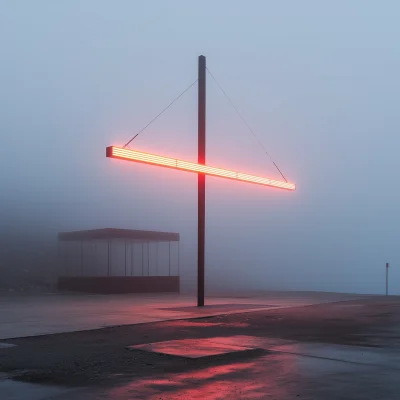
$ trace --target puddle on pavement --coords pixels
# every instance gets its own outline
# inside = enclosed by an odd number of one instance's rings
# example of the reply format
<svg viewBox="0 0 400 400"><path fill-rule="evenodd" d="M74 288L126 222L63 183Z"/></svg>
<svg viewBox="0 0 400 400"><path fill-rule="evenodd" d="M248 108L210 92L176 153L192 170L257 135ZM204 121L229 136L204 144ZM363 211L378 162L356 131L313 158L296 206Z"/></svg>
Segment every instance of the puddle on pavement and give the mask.
<svg viewBox="0 0 400 400"><path fill-rule="evenodd" d="M350 363L385 366L400 369L400 352L387 349L344 345L334 345L315 343L295 343L275 347L273 350L276 351L324 359L335 360Z"/></svg>
<svg viewBox="0 0 400 400"><path fill-rule="evenodd" d="M259 350L268 350L277 346L291 343L293 342L277 338L271 338L241 335L235 335L231 336L225 336L197 339L185 339L159 342L130 346L127 348L130 350L137 350L157 353L182 357L195 359L203 357L207 357L235 353L240 353Z"/></svg>
<svg viewBox="0 0 400 400"><path fill-rule="evenodd" d="M74 392L77 389L72 389L57 387L47 386L36 384L20 382L9 379L2 379L0 382L0 396L1 400L19 400L23 399L36 400L46 400L51 399L56 396L59 396Z"/></svg>
<svg viewBox="0 0 400 400"><path fill-rule="evenodd" d="M6 343L0 343L0 349L11 348L11 347L15 347L18 345Z"/></svg>
<svg viewBox="0 0 400 400"><path fill-rule="evenodd" d="M219 338L219 341L214 338L208 339L187 339L167 341L130 346L127 348L130 350L136 350L162 354L194 359L198 359L206 357L218 356L232 354L238 355L257 351L258 350L262 351L262 349L254 346L247 346L242 343L238 344L231 340L223 340L224 338Z"/></svg>

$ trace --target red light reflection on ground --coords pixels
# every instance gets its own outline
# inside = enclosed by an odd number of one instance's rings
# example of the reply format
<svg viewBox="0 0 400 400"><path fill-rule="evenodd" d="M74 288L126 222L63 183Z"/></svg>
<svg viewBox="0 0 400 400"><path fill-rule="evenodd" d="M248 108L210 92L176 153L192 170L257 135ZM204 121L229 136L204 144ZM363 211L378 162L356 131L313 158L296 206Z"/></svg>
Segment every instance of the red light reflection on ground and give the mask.
<svg viewBox="0 0 400 400"><path fill-rule="evenodd" d="M230 323L222 323L200 322L195 322L187 320L186 321L180 320L176 321L168 321L164 323L165 326L170 327L188 328L191 327L213 327L226 326L240 328L244 327L248 327L250 325L247 323L242 322Z"/></svg>
<svg viewBox="0 0 400 400"><path fill-rule="evenodd" d="M186 321L182 320L177 320L179 321L167 321L167 322L163 324L169 327L214 327L223 325L222 323L218 323L198 322L194 322L187 320Z"/></svg>
<svg viewBox="0 0 400 400"><path fill-rule="evenodd" d="M109 392L107 398L120 399L140 398L154 400L166 399L173 400L192 399L196 400L247 399L258 399L265 398L267 394L272 398L282 399L293 393L290 379L298 378L296 365L292 356L280 354L262 357L250 362L234 363L227 365L212 366L201 370L195 370L188 372L169 374L158 378L137 380L122 387L116 388Z"/></svg>

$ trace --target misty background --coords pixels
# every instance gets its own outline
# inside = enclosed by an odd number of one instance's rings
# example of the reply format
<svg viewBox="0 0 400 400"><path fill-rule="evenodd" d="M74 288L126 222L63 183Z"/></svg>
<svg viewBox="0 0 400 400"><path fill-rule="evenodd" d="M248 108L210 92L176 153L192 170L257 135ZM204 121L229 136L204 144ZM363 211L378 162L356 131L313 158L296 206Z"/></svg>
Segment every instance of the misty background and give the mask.
<svg viewBox="0 0 400 400"><path fill-rule="evenodd" d="M194 174L106 159L105 146L122 145L197 78L197 57L204 53L209 67L289 180L298 184L295 193L207 177L206 256L206 276L208 288L280 289L383 293L385 288L385 262L391 262L390 293L400 293L400 191L398 184L400 57L398 50L400 5L395 1L254 1L212 0L128 1L73 0L69 2L2 0L0 4L0 128L1 146L0 169L0 288L18 287L22 281L54 281L57 272L56 235L60 231L111 227L179 232L181 236L181 271L185 291L195 287L197 231L197 180ZM208 74L207 91L207 160L208 164L279 179L277 171ZM132 143L130 147L192 161L197 160L197 94L195 86Z"/></svg>

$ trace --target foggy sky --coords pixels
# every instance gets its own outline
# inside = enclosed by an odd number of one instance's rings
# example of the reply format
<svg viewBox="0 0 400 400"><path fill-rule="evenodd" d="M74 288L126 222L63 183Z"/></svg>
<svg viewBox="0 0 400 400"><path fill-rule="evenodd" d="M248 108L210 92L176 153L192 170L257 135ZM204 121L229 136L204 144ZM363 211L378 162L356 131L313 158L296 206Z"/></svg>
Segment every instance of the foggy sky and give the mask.
<svg viewBox="0 0 400 400"><path fill-rule="evenodd" d="M31 232L52 237L59 231L111 227L173 231L182 233L182 267L187 285L194 279L196 264L196 175L105 159L105 146L122 145L197 78L197 56L205 54L209 70L214 74L290 181L297 183L297 192L293 193L207 177L206 267L207 283L250 288L384 292L384 262L391 262L391 291L400 293L399 199L398 177L400 61L398 49L400 5L395 1L241 1L225 0L196 2L187 0L147 1L0 1L0 120L1 152L0 229L8 233ZM209 164L275 178L280 176L209 76L207 86L207 160ZM196 88L192 89L132 143L132 147L196 162L197 142Z"/></svg>

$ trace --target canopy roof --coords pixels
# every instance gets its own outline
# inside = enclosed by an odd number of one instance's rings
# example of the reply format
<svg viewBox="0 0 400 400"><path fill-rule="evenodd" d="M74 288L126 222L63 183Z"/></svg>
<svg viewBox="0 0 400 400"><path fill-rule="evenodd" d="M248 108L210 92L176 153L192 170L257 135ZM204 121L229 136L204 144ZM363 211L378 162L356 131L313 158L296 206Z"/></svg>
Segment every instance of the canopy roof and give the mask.
<svg viewBox="0 0 400 400"><path fill-rule="evenodd" d="M132 242L166 242L179 241L180 237L179 233L137 230L111 228L106 228L102 229L87 230L67 232L60 232L58 235L58 241L85 241L108 240L120 240Z"/></svg>

